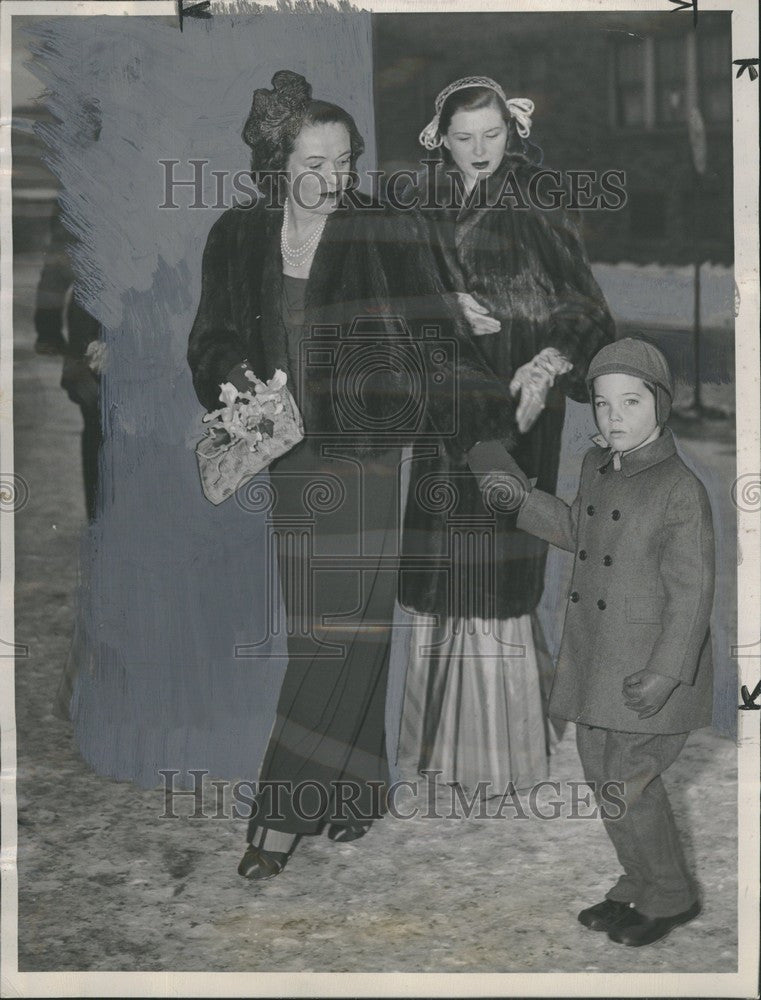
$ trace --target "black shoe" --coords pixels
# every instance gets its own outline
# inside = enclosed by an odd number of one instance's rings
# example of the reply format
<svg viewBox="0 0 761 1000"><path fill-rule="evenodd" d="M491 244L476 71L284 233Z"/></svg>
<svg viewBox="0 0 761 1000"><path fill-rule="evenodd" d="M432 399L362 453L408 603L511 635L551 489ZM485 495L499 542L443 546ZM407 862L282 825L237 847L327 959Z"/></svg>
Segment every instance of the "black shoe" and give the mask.
<svg viewBox="0 0 761 1000"><path fill-rule="evenodd" d="M289 855L284 853L263 850L249 845L238 867L238 874L252 881L259 881L273 878L281 873L287 864Z"/></svg>
<svg viewBox="0 0 761 1000"><path fill-rule="evenodd" d="M595 931L606 931L626 917L633 907L628 903L606 898L604 901L581 911L578 915L578 920L586 927Z"/></svg>
<svg viewBox="0 0 761 1000"><path fill-rule="evenodd" d="M360 824L349 823L347 824L331 824L328 829L328 838L332 841L339 843L346 843L354 841L364 836L367 832L371 824L362 825Z"/></svg>
<svg viewBox="0 0 761 1000"><path fill-rule="evenodd" d="M633 908L630 916L627 920L616 925L609 930L608 935L611 940L633 947L637 947L653 943L663 938L675 927L688 922L698 916L701 911L701 904L697 901L686 910L671 916L650 918Z"/></svg>

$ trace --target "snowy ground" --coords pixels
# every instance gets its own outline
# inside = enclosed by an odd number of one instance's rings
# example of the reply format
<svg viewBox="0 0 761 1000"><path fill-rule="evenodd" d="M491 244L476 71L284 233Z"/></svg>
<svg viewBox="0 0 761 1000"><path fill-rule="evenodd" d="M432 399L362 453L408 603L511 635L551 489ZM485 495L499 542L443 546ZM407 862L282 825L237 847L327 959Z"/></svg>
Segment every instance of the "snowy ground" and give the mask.
<svg viewBox="0 0 761 1000"><path fill-rule="evenodd" d="M704 911L697 920L650 949L625 949L580 926L574 917L579 908L599 900L616 874L615 856L600 823L594 820L386 818L357 844L335 845L320 837L301 847L282 877L256 887L234 873L243 840L242 821L162 819L163 795L96 776L80 760L68 725L52 717L49 707L70 640L78 533L83 517L78 446L80 414L58 387L61 361L32 354L31 303L38 264L33 259L18 267L15 378L16 471L30 482L30 501L16 518L16 639L30 647L17 666L19 845L19 969L24 970L134 970L441 972L730 972L737 968L736 748L709 730L694 735L667 777L676 813L704 893ZM553 759L552 780L582 779L570 731Z"/></svg>

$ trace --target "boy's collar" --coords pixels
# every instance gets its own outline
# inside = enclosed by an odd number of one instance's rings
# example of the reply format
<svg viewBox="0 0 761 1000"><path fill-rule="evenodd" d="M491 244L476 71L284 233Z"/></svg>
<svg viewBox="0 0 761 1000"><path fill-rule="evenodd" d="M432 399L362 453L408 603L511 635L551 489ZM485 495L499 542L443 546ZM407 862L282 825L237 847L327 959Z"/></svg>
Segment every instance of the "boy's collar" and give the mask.
<svg viewBox="0 0 761 1000"><path fill-rule="evenodd" d="M659 436L649 443L620 455L621 469L626 476L632 476L659 463L674 454L676 450L672 432L668 427L664 426ZM592 438L592 442L602 448L606 449L603 461L598 466L599 471L605 468L614 460L614 451L610 449L604 437L600 433Z"/></svg>

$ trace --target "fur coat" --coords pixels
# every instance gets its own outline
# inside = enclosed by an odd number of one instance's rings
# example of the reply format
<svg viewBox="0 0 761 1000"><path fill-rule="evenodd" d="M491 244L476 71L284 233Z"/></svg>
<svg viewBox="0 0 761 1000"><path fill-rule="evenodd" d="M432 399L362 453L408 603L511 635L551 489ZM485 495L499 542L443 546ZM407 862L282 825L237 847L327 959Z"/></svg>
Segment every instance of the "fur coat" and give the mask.
<svg viewBox="0 0 761 1000"><path fill-rule="evenodd" d="M462 456L478 441L499 439L511 446L515 406L504 382L495 378L469 336L463 319L447 300L431 251L414 219L376 204L343 206L329 216L313 262L306 293L305 326L312 333L300 386L294 383L281 316L282 260L280 249L282 210L265 206L263 200L253 206L229 209L213 224L204 250L201 300L189 339L187 356L197 397L209 411L218 406L220 385L244 358L258 377L268 379L278 367L286 372L303 417L306 436L353 446L357 454L369 455L414 441Z"/></svg>
<svg viewBox="0 0 761 1000"><path fill-rule="evenodd" d="M429 208L434 202L447 206L452 173L438 174L439 188L419 187L418 223L427 232L442 278L450 292L465 291L474 296L502 324L499 333L471 337L474 348L506 387L517 369L546 347L554 347L573 364L573 370L557 378L548 395L545 409L529 432L521 435L512 424L513 456L541 490L555 491L566 396L578 401L588 400L584 379L593 354L614 338L614 325L601 292L591 272L579 232L563 210L546 211L532 207L526 190L535 168L522 157L506 156L499 169L476 188L464 208ZM516 529L514 512L486 516L478 485L462 455L447 450L433 456L416 444L405 521L405 552L428 566L403 570L401 603L417 611L447 613L455 617L512 618L534 611L542 595L547 543ZM506 183L520 191L527 207L496 207ZM448 499L437 502L445 488Z"/></svg>

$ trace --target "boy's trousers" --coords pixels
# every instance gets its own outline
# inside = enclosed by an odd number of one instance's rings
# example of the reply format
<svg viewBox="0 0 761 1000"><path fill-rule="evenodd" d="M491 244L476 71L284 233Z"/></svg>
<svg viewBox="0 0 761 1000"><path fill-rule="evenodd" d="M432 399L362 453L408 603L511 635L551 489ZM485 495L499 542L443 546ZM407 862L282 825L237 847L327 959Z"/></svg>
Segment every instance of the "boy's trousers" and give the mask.
<svg viewBox="0 0 761 1000"><path fill-rule="evenodd" d="M587 726L577 722L577 745L586 781L593 785L597 802L603 812L603 821L625 873L607 893L607 899L633 903L638 911L649 917L669 917L689 908L698 898L697 887L688 870L668 798L661 775L674 761L683 747L689 734L638 734ZM621 782L625 787L612 789L607 802L599 796L604 782ZM611 805L611 793L624 800L626 811L618 818L613 818L618 808ZM611 818L605 819L605 808Z"/></svg>

